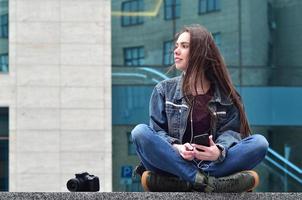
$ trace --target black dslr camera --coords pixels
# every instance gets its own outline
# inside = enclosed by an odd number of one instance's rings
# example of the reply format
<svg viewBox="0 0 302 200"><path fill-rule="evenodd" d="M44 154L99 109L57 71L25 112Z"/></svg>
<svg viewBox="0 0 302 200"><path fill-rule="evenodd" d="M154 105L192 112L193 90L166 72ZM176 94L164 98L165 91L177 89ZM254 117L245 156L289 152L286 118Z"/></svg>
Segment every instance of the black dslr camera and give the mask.
<svg viewBox="0 0 302 200"><path fill-rule="evenodd" d="M91 175L90 174L86 172L82 172L82 173L75 174L75 178L70 179L67 183L67 189L72 192L95 192L99 191L99 179L97 176Z"/></svg>

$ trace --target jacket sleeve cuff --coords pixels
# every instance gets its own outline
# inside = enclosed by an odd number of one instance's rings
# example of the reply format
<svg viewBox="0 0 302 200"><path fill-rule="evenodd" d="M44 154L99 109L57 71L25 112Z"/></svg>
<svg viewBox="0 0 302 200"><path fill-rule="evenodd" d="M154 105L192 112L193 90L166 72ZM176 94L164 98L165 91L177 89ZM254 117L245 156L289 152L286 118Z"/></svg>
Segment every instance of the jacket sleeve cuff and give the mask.
<svg viewBox="0 0 302 200"><path fill-rule="evenodd" d="M220 155L216 161L213 162L216 163L220 163L224 161L226 157L227 153L227 147L226 149L223 145L219 144L216 144L216 145L220 151Z"/></svg>

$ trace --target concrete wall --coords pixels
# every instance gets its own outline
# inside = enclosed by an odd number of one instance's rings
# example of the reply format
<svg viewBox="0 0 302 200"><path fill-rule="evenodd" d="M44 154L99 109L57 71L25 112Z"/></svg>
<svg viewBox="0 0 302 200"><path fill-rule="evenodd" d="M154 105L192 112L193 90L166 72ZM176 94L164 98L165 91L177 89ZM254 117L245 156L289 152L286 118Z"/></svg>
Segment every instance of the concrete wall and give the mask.
<svg viewBox="0 0 302 200"><path fill-rule="evenodd" d="M0 106L9 106L9 191L66 191L66 181L78 172L86 171L100 177L102 191L112 191L111 158L111 31L110 0L42 0L9 0L9 74L0 74Z"/></svg>

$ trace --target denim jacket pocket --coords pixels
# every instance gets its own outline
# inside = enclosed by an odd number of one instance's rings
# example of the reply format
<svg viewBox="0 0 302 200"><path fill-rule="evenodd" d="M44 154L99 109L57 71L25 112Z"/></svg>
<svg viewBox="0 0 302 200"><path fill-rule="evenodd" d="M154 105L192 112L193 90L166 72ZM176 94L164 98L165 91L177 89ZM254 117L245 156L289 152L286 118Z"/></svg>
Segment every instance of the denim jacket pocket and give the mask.
<svg viewBox="0 0 302 200"><path fill-rule="evenodd" d="M168 122L169 133L175 137L179 137L179 133L181 125L181 120L182 112L183 108L187 108L187 106L183 104L178 104L174 103L171 101L166 101L165 104L166 111Z"/></svg>

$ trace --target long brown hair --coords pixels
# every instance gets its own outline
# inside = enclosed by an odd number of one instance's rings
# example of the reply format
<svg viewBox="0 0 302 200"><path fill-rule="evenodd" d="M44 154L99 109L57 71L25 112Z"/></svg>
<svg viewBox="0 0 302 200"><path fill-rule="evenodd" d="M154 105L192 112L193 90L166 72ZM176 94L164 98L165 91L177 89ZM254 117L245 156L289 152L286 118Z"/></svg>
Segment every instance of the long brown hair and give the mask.
<svg viewBox="0 0 302 200"><path fill-rule="evenodd" d="M240 96L233 85L230 76L223 58L222 57L218 48L215 43L213 38L211 34L207 29L202 26L196 24L184 27L181 32L177 33L175 38L177 39L181 33L186 32L190 33L189 56L188 67L185 73L183 82L182 87L183 94L186 96L190 96L192 92L192 86L197 93L197 84L198 80L202 80L203 73L207 79L212 83L217 83L222 93L228 96L232 101L239 111L241 124L240 127L240 132L243 137L247 137L251 132L246 115L244 111L243 105L240 99Z"/></svg>

